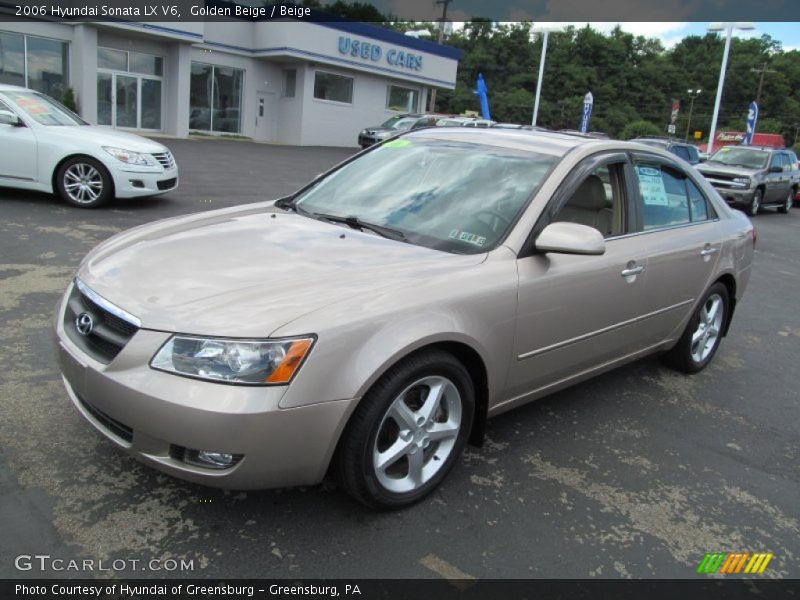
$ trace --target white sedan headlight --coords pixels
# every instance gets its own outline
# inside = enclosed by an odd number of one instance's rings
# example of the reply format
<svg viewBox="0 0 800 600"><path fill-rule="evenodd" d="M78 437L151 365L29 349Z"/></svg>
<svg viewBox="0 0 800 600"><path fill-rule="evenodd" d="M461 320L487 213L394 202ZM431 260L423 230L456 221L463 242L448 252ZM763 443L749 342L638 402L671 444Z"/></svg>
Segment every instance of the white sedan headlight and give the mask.
<svg viewBox="0 0 800 600"><path fill-rule="evenodd" d="M121 162L137 166L156 166L157 164L156 160L148 154L140 153L113 147L102 147L106 152Z"/></svg>
<svg viewBox="0 0 800 600"><path fill-rule="evenodd" d="M313 337L260 341L211 338L175 335L157 353L149 365L155 369L186 376L220 382L257 385L284 385L289 383L307 355L314 341Z"/></svg>

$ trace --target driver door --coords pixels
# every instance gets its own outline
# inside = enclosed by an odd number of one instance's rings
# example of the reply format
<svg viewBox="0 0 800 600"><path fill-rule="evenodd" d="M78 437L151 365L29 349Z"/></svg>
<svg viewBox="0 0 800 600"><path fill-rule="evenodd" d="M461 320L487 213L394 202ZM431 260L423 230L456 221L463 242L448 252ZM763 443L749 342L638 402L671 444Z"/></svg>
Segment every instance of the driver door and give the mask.
<svg viewBox="0 0 800 600"><path fill-rule="evenodd" d="M6 185L13 186L20 183L32 183L36 181L37 167L37 143L35 135L30 127L0 124L0 185ZM8 111L18 115L18 113L2 100L0 100L0 110Z"/></svg>
<svg viewBox="0 0 800 600"><path fill-rule="evenodd" d="M629 187L629 165L626 155L616 155L590 159L570 174L567 186L557 192L536 227L539 231L552 221L571 221L598 228L607 240L604 255L593 256L535 252L518 260L519 292L514 353L508 379L507 397L512 401L525 402L527 397L569 380L581 374L642 349L643 337L639 320L644 300L647 259L646 248L638 236L628 236L633 220L629 204L633 196Z"/></svg>

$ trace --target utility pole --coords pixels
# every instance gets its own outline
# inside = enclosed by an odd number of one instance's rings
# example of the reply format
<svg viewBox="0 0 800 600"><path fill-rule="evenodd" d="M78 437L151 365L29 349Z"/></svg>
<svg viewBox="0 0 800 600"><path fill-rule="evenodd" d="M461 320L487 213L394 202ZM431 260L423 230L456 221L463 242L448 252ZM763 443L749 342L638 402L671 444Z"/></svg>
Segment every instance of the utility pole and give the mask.
<svg viewBox="0 0 800 600"><path fill-rule="evenodd" d="M454 0L435 0L434 5L442 5L443 9L442 18L441 16L437 43L442 44L443 39L448 5ZM434 86L431 90L431 93L429 105L429 112L435 113L435 109L437 89Z"/></svg>
<svg viewBox="0 0 800 600"><path fill-rule="evenodd" d="M765 61L761 69L751 68L751 72L760 73L759 83L757 95L756 100L756 104L760 106L760 103L763 87L765 73L771 73L776 72L771 69L767 69L767 62Z"/></svg>
<svg viewBox="0 0 800 600"><path fill-rule="evenodd" d="M690 108L688 116L687 123L685 139L688 143L691 122L693 111L693 105L696 98L702 91L701 89L691 89L686 91L690 96L691 100L690 104Z"/></svg>

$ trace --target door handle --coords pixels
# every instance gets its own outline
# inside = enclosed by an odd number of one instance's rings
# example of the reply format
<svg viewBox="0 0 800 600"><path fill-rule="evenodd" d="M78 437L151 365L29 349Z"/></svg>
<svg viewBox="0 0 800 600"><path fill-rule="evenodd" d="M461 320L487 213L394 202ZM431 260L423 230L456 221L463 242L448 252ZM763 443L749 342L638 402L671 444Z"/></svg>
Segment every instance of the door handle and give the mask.
<svg viewBox="0 0 800 600"><path fill-rule="evenodd" d="M640 266L635 266L629 267L620 272L621 277L627 277L634 276L640 274L644 271L644 266L638 265Z"/></svg>
<svg viewBox="0 0 800 600"><path fill-rule="evenodd" d="M712 247L706 247L700 252L701 256L710 256L718 252L719 250L718 248Z"/></svg>

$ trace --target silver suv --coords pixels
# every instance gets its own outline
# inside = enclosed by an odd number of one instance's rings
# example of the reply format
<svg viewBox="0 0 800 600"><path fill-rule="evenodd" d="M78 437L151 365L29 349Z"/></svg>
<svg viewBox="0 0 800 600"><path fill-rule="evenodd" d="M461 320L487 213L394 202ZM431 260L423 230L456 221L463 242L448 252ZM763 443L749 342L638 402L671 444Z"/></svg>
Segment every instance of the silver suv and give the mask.
<svg viewBox="0 0 800 600"><path fill-rule="evenodd" d="M741 206L752 216L756 216L763 205L777 206L779 212L786 213L790 210L800 187L800 171L797 157L793 151L781 148L746 146L726 146L718 150L704 163L696 167L729 204Z"/></svg>

